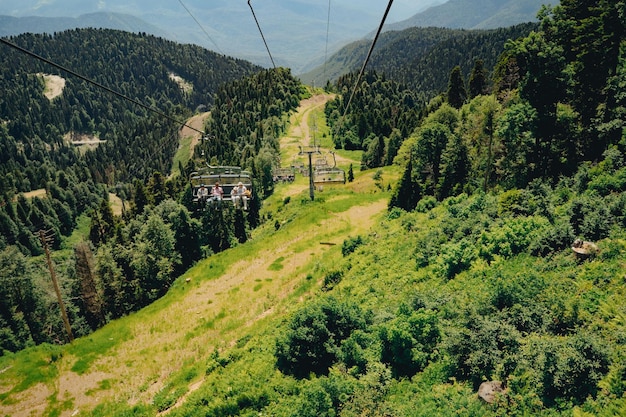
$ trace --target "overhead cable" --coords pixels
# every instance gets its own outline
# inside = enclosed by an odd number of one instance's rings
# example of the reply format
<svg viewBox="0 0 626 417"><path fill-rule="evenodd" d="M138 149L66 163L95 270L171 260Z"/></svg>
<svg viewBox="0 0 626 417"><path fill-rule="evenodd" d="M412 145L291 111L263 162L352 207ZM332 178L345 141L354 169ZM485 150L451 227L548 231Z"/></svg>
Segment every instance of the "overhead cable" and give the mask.
<svg viewBox="0 0 626 417"><path fill-rule="evenodd" d="M267 43L264 36L257 18L250 0L247 1L254 18L266 48L273 66L275 69L276 67L274 61Z"/></svg>
<svg viewBox="0 0 626 417"><path fill-rule="evenodd" d="M393 2L393 0L389 0L389 2L376 34L371 45L365 60L359 73L351 94L347 103L346 104L342 118L344 117L357 89L371 55L379 36L382 31L384 24Z"/></svg>
<svg viewBox="0 0 626 417"><path fill-rule="evenodd" d="M84 76L72 70L62 66L54 62L17 45L3 38L0 38L0 42L41 61L81 79L118 97L133 103L147 110L157 114L181 126L185 126L206 136L206 132L200 130L181 121L174 118L158 109L147 105L139 101L112 89L98 82Z"/></svg>
<svg viewBox="0 0 626 417"><path fill-rule="evenodd" d="M326 75L327 57L328 53L329 33L330 20L331 6L331 0L329 0L328 3L327 21L326 40L325 50L324 63L324 68L323 73L324 79L326 79Z"/></svg>
<svg viewBox="0 0 626 417"><path fill-rule="evenodd" d="M223 55L225 55L220 49L216 42L215 42L201 24L196 18L182 1L183 0L179 0L179 2L192 18L204 33L207 37L215 46L218 51L219 52Z"/></svg>

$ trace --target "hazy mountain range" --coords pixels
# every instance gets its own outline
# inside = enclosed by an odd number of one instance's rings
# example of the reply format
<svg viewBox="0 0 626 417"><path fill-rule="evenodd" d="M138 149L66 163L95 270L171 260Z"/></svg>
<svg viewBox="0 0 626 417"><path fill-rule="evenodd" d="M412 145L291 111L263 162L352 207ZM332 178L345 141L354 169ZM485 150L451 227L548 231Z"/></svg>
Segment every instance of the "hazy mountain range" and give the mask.
<svg viewBox="0 0 626 417"><path fill-rule="evenodd" d="M543 4L557 4L558 0L450 0L442 4L428 9L405 20L388 25L386 29L391 30L400 30L412 27L437 27L459 29L489 29L512 26L519 23L535 21L537 13Z"/></svg>
<svg viewBox="0 0 626 417"><path fill-rule="evenodd" d="M268 0L261 2L251 2L254 14L246 1L213 0L208 4L195 0L174 2L169 0L120 0L89 2L78 0L23 0L18 3L0 2L0 36L16 35L24 32L51 33L78 27L108 28L148 33L182 43L197 44L222 54L237 57L268 67L272 65L271 57L276 65L290 67L296 75L322 64L326 58L348 43L369 36L377 29L384 14L387 4L376 0L345 0L340 4L318 0L303 0L287 2L279 0ZM401 29L413 26L432 26L462 28L493 28L534 20L543 0L396 0L389 12L386 29ZM263 33L262 38L255 20L255 15Z"/></svg>

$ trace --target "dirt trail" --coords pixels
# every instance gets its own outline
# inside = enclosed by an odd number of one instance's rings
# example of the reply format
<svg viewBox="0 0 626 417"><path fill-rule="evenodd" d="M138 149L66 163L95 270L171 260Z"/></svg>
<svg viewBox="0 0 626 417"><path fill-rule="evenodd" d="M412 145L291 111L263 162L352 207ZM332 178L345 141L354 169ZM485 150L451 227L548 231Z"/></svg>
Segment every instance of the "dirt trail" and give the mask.
<svg viewBox="0 0 626 417"><path fill-rule="evenodd" d="M192 117L188 120L186 124L181 130L179 135L181 139L187 137L192 136L192 141L190 145L191 152L200 140L203 135L198 131L203 131L205 121L209 116L211 112L205 112L196 115Z"/></svg>
<svg viewBox="0 0 626 417"><path fill-rule="evenodd" d="M83 413L100 403L115 400L132 404L151 403L158 392L166 386L169 377L187 364L197 362L201 368L212 351L229 347L254 323L280 313L286 308L283 302L306 278L307 266L315 259L322 259L325 251L331 250L330 246L320 244L318 234L327 234L329 230L347 230L351 234L366 233L374 224L379 214L385 211L387 203L384 199L375 199L372 203L333 214L325 221L305 227L291 241L276 245L270 242L256 252L254 258L237 260L216 280L201 279L211 259L206 260L186 274L186 281L181 283L185 295L179 303L161 304L160 309L151 307L134 315L140 317L130 329L131 337L116 344L113 350L95 360L86 373L79 375L70 370L78 358L66 354L57 362L58 372L56 383L51 386L40 384L20 394L2 413L17 417L46 415L46 407L52 402L72 400L72 408L61 413L61 417L67 417ZM291 139L300 130L303 139L309 137L307 115L317 106L322 105L330 96L322 95L303 101L296 116L301 122L290 131ZM201 387L202 377L190 382L189 391ZM197 115L191 123L201 126L203 115ZM286 146L294 146L288 138L282 138ZM270 267L277 262L281 264L280 270ZM297 251L293 248L307 248Z"/></svg>

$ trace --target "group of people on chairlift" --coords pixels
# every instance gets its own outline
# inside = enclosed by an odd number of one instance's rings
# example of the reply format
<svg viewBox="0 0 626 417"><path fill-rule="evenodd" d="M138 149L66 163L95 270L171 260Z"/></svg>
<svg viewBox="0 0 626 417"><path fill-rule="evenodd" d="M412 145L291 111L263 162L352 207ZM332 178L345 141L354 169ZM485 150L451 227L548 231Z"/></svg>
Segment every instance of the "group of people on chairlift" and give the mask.
<svg viewBox="0 0 626 417"><path fill-rule="evenodd" d="M197 192L198 200L201 202L207 202L208 204L217 208L221 208L224 194L223 189L217 181L212 188L210 193L203 183ZM243 206L244 211L248 209L248 202L250 198L250 193L242 182L239 182L238 185L231 190L231 200L236 208Z"/></svg>

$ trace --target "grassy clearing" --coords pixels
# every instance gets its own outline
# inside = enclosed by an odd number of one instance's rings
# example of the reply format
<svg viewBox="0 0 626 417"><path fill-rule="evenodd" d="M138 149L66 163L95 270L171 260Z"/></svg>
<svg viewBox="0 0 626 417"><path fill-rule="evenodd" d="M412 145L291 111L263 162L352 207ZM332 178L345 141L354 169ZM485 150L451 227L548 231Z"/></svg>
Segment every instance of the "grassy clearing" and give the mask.
<svg viewBox="0 0 626 417"><path fill-rule="evenodd" d="M80 242L88 239L89 233L90 224L91 220L87 214L83 214L77 218L77 225L72 234L63 241L61 245L63 249L73 250L74 246Z"/></svg>
<svg viewBox="0 0 626 417"><path fill-rule="evenodd" d="M194 139L193 136L186 136L182 138L181 137L178 149L174 157L171 170L170 172L170 176L180 175L180 171L179 167L181 163L183 168L192 157L192 143Z"/></svg>

